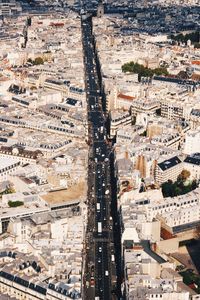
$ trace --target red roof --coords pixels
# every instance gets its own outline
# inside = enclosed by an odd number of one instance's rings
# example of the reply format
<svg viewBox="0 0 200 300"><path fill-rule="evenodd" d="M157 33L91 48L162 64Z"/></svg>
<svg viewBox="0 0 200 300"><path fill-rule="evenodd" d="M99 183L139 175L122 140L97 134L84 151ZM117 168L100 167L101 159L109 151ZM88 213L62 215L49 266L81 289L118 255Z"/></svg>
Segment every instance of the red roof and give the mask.
<svg viewBox="0 0 200 300"><path fill-rule="evenodd" d="M193 283L189 284L189 286L191 289L195 289L196 287L197 286Z"/></svg>
<svg viewBox="0 0 200 300"><path fill-rule="evenodd" d="M50 26L54 26L59 27L64 26L64 23L52 23L51 21Z"/></svg>
<svg viewBox="0 0 200 300"><path fill-rule="evenodd" d="M121 92L119 95L118 93L118 98L120 98L131 101L136 98L131 96L130 96L122 94Z"/></svg>
<svg viewBox="0 0 200 300"><path fill-rule="evenodd" d="M200 65L200 61L196 60L197 61L192 61L192 64L195 65Z"/></svg>
<svg viewBox="0 0 200 300"><path fill-rule="evenodd" d="M192 76L192 80L194 80L199 81L200 79L200 75L194 73Z"/></svg>

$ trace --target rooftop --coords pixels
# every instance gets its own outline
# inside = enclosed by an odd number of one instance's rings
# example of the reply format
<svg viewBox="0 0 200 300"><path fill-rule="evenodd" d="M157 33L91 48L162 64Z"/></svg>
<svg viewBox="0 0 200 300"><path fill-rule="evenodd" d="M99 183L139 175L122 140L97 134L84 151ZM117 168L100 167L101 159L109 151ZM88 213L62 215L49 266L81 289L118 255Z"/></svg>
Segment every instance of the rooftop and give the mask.
<svg viewBox="0 0 200 300"><path fill-rule="evenodd" d="M164 171L176 166L177 165L181 163L181 160L176 156L172 158L164 161L160 163L158 163L158 166L162 169L160 170Z"/></svg>
<svg viewBox="0 0 200 300"><path fill-rule="evenodd" d="M67 203L72 201L77 200L86 195L86 183L82 181L82 182L75 184L67 189L60 190L47 193L47 194L42 196L42 197L47 203L51 205L63 203Z"/></svg>
<svg viewBox="0 0 200 300"><path fill-rule="evenodd" d="M184 162L200 166L200 153L196 153L192 154L186 157L186 160L185 158Z"/></svg>
<svg viewBox="0 0 200 300"><path fill-rule="evenodd" d="M1 171L3 169L5 169L17 163L19 163L19 160L11 158L8 158L0 157L0 167Z"/></svg>

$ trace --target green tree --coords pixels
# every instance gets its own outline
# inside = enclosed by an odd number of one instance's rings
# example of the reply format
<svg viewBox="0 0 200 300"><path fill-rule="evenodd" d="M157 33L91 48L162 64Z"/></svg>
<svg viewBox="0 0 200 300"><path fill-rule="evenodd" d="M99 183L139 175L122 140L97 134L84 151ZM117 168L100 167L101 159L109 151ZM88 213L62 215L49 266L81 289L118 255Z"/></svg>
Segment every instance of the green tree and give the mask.
<svg viewBox="0 0 200 300"><path fill-rule="evenodd" d="M181 194L181 188L176 184L175 183L173 187L174 189L174 196L177 196Z"/></svg>
<svg viewBox="0 0 200 300"><path fill-rule="evenodd" d="M159 67L161 68L157 68L153 70L154 74L159 75L157 76L164 75L168 75L169 74L166 68L164 67Z"/></svg>
<svg viewBox="0 0 200 300"><path fill-rule="evenodd" d="M132 61L123 65L122 66L122 72L126 72L138 74L139 82L141 79L141 77L153 77L153 75L159 75L157 76L164 75L168 75L168 73L167 68L163 67L158 67L160 68L151 69L143 66L143 65L136 63L135 63Z"/></svg>
<svg viewBox="0 0 200 300"><path fill-rule="evenodd" d="M185 43L189 40L191 40L192 44L199 43L199 37L200 39L199 31L195 31L197 32L193 32L188 34L183 35L182 33L175 36L176 35L171 35L172 42L173 41L181 42Z"/></svg>
<svg viewBox="0 0 200 300"><path fill-rule="evenodd" d="M193 190L197 188L198 186L197 181L195 180L193 180L191 186L192 191Z"/></svg>
<svg viewBox="0 0 200 300"><path fill-rule="evenodd" d="M186 179L185 178L188 178L189 173L187 173L189 171L185 170L183 171L188 171L183 173L180 177L180 174L179 177L176 182L173 183L173 182L169 180L166 182L162 184L161 189L162 187L162 192L164 197L172 197L180 195L186 194L197 188L198 184L197 184L196 180L194 180L186 185L185 184ZM183 178L182 176L183 174ZM184 181L183 179L184 178Z"/></svg>
<svg viewBox="0 0 200 300"><path fill-rule="evenodd" d="M147 135L147 131L145 130L144 132L139 135L142 136L146 137Z"/></svg>
<svg viewBox="0 0 200 300"><path fill-rule="evenodd" d="M36 57L33 63L35 64L33 65L39 65L44 64L44 60L40 57Z"/></svg>
<svg viewBox="0 0 200 300"><path fill-rule="evenodd" d="M32 63L33 63L33 61L30 57L27 61L27 62Z"/></svg>
<svg viewBox="0 0 200 300"><path fill-rule="evenodd" d="M168 181L162 184L161 189L162 187L162 192L164 197L173 197L174 195L174 193L173 184L171 180L168 180Z"/></svg>
<svg viewBox="0 0 200 300"><path fill-rule="evenodd" d="M16 207L24 205L24 202L20 201L9 201L8 203L9 207Z"/></svg>
<svg viewBox="0 0 200 300"><path fill-rule="evenodd" d="M182 171L178 177L178 181L180 181L185 182L190 176L190 172L187 170L186 169L182 170Z"/></svg>

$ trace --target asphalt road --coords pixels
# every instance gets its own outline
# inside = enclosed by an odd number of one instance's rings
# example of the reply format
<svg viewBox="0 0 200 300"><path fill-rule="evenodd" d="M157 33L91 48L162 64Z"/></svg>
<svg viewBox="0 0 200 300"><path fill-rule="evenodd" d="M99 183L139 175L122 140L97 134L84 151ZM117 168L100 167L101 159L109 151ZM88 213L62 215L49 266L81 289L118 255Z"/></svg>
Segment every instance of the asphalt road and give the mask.
<svg viewBox="0 0 200 300"><path fill-rule="evenodd" d="M113 281L112 265L111 254L113 258L113 236L112 221L110 207L111 200L110 179L110 163L109 161L110 149L108 144L105 123L105 118L102 109L101 98L97 73L97 67L95 62L95 58L90 19L82 20L82 34L84 54L85 72L85 86L87 94L88 114L88 132L90 149L89 149L88 180L88 220L85 247L85 254L86 264L84 277L83 298L89 300L95 299L104 300L115 299L112 295Z"/></svg>

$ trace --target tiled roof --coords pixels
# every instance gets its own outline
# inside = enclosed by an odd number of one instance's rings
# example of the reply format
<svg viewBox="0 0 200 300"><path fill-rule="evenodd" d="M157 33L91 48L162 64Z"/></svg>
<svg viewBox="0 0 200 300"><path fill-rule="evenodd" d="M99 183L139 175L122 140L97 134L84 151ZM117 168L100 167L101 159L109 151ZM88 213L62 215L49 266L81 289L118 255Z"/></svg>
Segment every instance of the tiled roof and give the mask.
<svg viewBox="0 0 200 300"><path fill-rule="evenodd" d="M121 93L120 94L119 93L117 97L120 98L131 101L134 99L135 99L135 97L127 95L125 95Z"/></svg>

